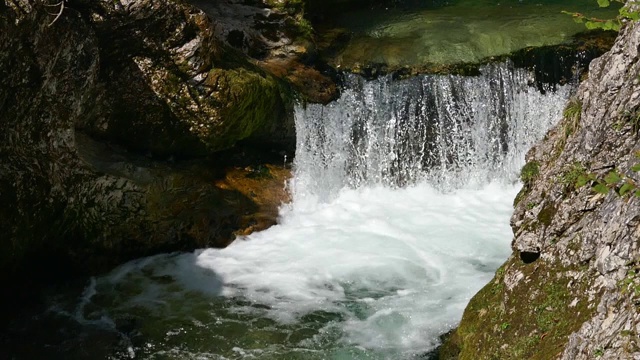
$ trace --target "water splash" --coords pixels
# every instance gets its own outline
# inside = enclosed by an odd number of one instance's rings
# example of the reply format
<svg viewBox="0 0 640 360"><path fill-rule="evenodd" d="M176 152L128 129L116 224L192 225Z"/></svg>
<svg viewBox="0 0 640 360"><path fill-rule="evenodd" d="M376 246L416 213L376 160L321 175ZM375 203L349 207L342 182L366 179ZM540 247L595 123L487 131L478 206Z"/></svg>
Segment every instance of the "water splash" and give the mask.
<svg viewBox="0 0 640 360"><path fill-rule="evenodd" d="M561 86L554 92L541 93L528 85L533 81L530 71L512 68L509 64L495 64L483 67L481 76L472 77L454 76L423 76L401 81L393 81L390 76L368 82L354 75L347 77L347 87L340 99L328 105L310 104L296 107L297 152L295 166L294 194L297 198L312 195L327 199L343 187L355 188L376 185L400 187L426 181L441 190L446 191L472 185L482 185L498 179L514 181L522 164L525 152L560 118L564 104L570 92L570 86Z"/></svg>
<svg viewBox="0 0 640 360"><path fill-rule="evenodd" d="M295 113L298 136L292 203L282 208L280 225L239 239L225 249L204 249L190 254L166 254L133 261L92 282L81 298L74 318L88 326L108 323L107 329L122 337L110 357L244 359L418 359L438 344L440 335L454 327L470 297L488 281L509 252L511 202L518 189L517 174L526 151L559 118L570 87L542 93L529 86L530 74L505 64L487 66L480 77L424 76L397 82L388 77L369 82L352 75L341 98L333 104L298 106ZM77 348L91 346L80 339Z"/></svg>

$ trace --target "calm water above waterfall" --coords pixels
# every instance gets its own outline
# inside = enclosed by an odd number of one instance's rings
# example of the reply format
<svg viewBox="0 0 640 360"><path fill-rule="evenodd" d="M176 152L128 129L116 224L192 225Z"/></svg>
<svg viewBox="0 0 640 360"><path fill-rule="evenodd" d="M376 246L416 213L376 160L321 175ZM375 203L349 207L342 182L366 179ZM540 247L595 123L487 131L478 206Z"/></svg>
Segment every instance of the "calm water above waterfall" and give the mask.
<svg viewBox="0 0 640 360"><path fill-rule="evenodd" d="M583 24L578 24L561 11L579 12L605 19L615 17L618 11L613 8L599 8L595 0L569 0L565 1L545 0L532 1L528 0L456 0L450 1L413 1L418 5L385 9L368 9L364 7L358 11L336 14L332 16L337 26L344 27L355 33L347 48L332 60L335 65L351 68L370 63L383 63L391 66L416 65L428 63L445 64L464 62L476 62L490 56L503 55L530 46L556 45L570 40L572 36L585 29Z"/></svg>
<svg viewBox="0 0 640 360"><path fill-rule="evenodd" d="M124 264L107 275L92 279L81 296L54 296L49 312L41 316L58 328L56 349L69 358L231 359L416 359L438 345L438 337L456 325L469 298L486 283L510 252L511 233L509 223L513 199L519 187L516 174L523 163L524 153L560 116L570 90L567 86L544 95L527 85L531 74L502 65L487 66L479 77L426 76L395 82L386 77L370 82L351 76L341 99L328 105L297 106L296 119L298 139L294 178L289 185L294 201L282 207L280 225L238 240L226 249L206 249L191 253L158 255Z"/></svg>

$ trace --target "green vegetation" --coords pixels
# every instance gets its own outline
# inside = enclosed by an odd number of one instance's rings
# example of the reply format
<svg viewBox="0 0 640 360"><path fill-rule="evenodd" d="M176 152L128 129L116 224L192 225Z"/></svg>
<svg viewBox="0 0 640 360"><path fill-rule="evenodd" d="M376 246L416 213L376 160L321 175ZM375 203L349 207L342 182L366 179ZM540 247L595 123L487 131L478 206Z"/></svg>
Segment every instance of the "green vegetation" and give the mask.
<svg viewBox="0 0 640 360"><path fill-rule="evenodd" d="M525 186L529 186L534 179L539 175L539 163L535 161L531 161L524 165L524 166L521 170L520 177Z"/></svg>
<svg viewBox="0 0 640 360"><path fill-rule="evenodd" d="M582 107L582 102L575 99L569 101L563 113L565 121L564 120L563 126L565 137L567 137L574 133L578 128L581 115Z"/></svg>
<svg viewBox="0 0 640 360"><path fill-rule="evenodd" d="M539 330L545 333L552 330L558 324L563 320L558 315L558 311L566 307L568 296L565 286L551 282L544 287L545 294L545 298L543 302L535 308L536 314L536 321Z"/></svg>
<svg viewBox="0 0 640 360"><path fill-rule="evenodd" d="M606 30L619 31L625 21L635 21L640 20L640 12L636 11L631 11L625 6L620 7L618 16L613 19L601 19L587 16L581 13L563 11L563 13L570 15L578 23L584 23L587 29L601 29ZM611 0L597 0L599 7L609 7L611 4ZM624 0L612 0L615 2L624 5L626 1Z"/></svg>
<svg viewBox="0 0 640 360"><path fill-rule="evenodd" d="M578 162L574 162L570 168L560 177L560 182L565 185L566 188L571 189L577 189L586 184L581 183L587 179L587 175L586 169L582 163Z"/></svg>
<svg viewBox="0 0 640 360"><path fill-rule="evenodd" d="M620 120L616 125L622 127L627 124L631 125L631 129L632 133L637 134L640 129L640 112L635 112L625 111L622 116Z"/></svg>
<svg viewBox="0 0 640 360"><path fill-rule="evenodd" d="M529 191L532 183L534 179L538 176L540 171L539 164L537 161L531 161L524 165L522 169L521 168L520 178L523 183L523 187L520 191L516 196L513 203L514 207L524 198Z"/></svg>
<svg viewBox="0 0 640 360"><path fill-rule="evenodd" d="M310 39L313 34L313 28L311 24L304 16L305 4L305 0L267 0L266 4L273 8L286 13L295 18L293 19L288 19L286 24L288 28L296 29L299 35Z"/></svg>
<svg viewBox="0 0 640 360"><path fill-rule="evenodd" d="M548 359L550 355L561 353L569 335L578 329L595 312L594 308L589 308L587 300L577 296L592 287L587 277L577 280L569 274L579 269L575 266L565 267L559 263L537 262L535 266L523 264L517 257L513 257L496 272L495 278L474 296L465 311L461 324L457 330L444 344L440 354L444 359L454 353L460 360L483 359L517 360L524 359ZM506 273L513 274L518 273L523 275L523 279L510 290L503 284ZM544 284L539 288L532 290L525 285L531 283ZM580 300L568 306L576 297Z"/></svg>
<svg viewBox="0 0 640 360"><path fill-rule="evenodd" d="M605 195L614 190L617 195L623 197L633 195L640 198L640 186L638 186L638 181L630 177L614 168L608 172L603 176L599 177L595 174L587 171L584 165L579 162L575 162L570 169L566 170L560 178L560 182L565 185L566 191L577 190L589 184L594 192ZM637 163L629 169L633 172L640 172L640 163ZM640 160L640 152L635 156Z"/></svg>
<svg viewBox="0 0 640 360"><path fill-rule="evenodd" d="M636 265L637 266L629 271L624 279L621 280L618 285L622 288L621 291L622 294L628 294L636 297L640 296L640 273L639 275L640 268Z"/></svg>
<svg viewBox="0 0 640 360"><path fill-rule="evenodd" d="M625 133L631 130L633 134L637 135L640 129L640 112L634 112L627 110L625 110L617 121L613 125L613 129L616 131L624 131Z"/></svg>
<svg viewBox="0 0 640 360"><path fill-rule="evenodd" d="M595 179L596 184L592 187L595 192L607 195L610 190L614 190L616 194L622 197L626 196L635 195L636 197L640 197L640 190L635 180L621 173L616 168L607 173L603 180ZM640 169L637 163L632 169L638 169L634 171L640 170Z"/></svg>

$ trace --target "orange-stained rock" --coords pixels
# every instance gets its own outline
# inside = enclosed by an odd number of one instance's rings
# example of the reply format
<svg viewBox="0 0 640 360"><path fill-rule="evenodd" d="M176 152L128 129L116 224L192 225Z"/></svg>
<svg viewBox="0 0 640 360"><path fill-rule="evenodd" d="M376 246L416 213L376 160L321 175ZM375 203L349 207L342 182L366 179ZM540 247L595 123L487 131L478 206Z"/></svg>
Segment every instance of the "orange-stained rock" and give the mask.
<svg viewBox="0 0 640 360"><path fill-rule="evenodd" d="M238 209L242 214L240 220L240 228L233 233L238 236L247 235L255 231L263 230L277 223L280 205L291 201L285 185L291 175L291 170L281 165L267 164L254 167L250 166L244 168L234 167L227 170L224 178L216 182L216 186L222 189L236 191L252 201L256 207L252 209Z"/></svg>

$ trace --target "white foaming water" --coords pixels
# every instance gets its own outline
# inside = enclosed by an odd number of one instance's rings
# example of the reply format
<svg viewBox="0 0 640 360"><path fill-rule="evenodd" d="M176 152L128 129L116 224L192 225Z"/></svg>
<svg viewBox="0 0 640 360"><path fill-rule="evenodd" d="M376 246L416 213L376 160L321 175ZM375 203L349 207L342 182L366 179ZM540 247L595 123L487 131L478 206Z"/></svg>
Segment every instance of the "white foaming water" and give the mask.
<svg viewBox="0 0 640 360"><path fill-rule="evenodd" d="M347 78L348 88L337 101L327 106L311 105L297 111L297 134L296 173L294 181L294 204L309 194L324 199L344 187L358 187L378 184L395 187L424 181L444 191L467 186L480 186L495 180L515 180L522 164L525 152L559 119L570 90L569 86L558 87L555 92L543 94L528 85L533 81L531 72L513 68L507 64L498 64L484 67L481 76L472 77L452 76L424 76L402 81L392 81L390 77L367 83L360 77L352 76Z"/></svg>
<svg viewBox="0 0 640 360"><path fill-rule="evenodd" d="M523 162L524 152L559 118L570 89L563 87L544 95L527 86L529 74L502 64L486 68L480 77L426 76L397 82L387 78L369 82L352 77L340 100L327 106L313 105L296 108L298 140L292 189L294 201L282 208L280 225L239 239L226 249L205 249L192 254L161 255L128 263L97 280L81 304L84 321L109 316L120 332L122 319L139 319L135 330L144 340L128 335L134 353L150 356L281 359L402 359L421 355L438 345L438 337L456 325L469 298L493 276L493 272L508 256L511 237L509 222L513 199L518 189L517 173Z"/></svg>
<svg viewBox="0 0 640 360"><path fill-rule="evenodd" d="M237 242L224 250L206 250L198 255L197 265L212 270L222 278L224 296L243 296L253 302L270 305L269 316L284 322L294 322L305 314L319 310L344 314L345 339L351 343L372 349L394 349L403 353L424 351L435 344L438 336L454 326L470 296L491 278L492 274L509 253L509 216L512 210L511 202L517 191L515 186L490 184L481 189L460 191L444 194L426 185L394 190L380 187L342 191L331 203L319 205L315 208L286 213L281 224ZM346 302L356 302L355 312L346 306Z"/></svg>

